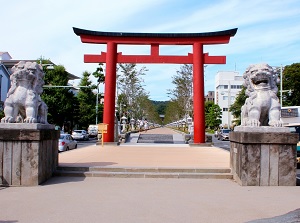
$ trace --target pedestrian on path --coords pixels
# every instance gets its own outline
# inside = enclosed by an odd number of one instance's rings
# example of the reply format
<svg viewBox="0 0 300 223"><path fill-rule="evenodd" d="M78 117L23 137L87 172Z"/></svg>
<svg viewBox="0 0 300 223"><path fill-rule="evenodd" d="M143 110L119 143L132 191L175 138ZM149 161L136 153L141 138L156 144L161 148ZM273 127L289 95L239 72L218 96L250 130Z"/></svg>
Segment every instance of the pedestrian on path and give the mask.
<svg viewBox="0 0 300 223"><path fill-rule="evenodd" d="M141 132L144 125L143 120L139 120L139 132Z"/></svg>
<svg viewBox="0 0 300 223"><path fill-rule="evenodd" d="M145 119L144 124L144 129L146 133L149 128L149 124L147 120L148 119Z"/></svg>

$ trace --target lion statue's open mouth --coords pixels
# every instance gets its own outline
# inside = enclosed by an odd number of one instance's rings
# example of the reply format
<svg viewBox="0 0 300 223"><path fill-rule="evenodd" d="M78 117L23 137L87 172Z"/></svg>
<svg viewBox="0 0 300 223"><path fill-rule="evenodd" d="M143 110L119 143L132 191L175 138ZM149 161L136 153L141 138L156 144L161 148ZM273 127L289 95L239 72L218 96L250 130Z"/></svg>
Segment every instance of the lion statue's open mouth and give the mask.
<svg viewBox="0 0 300 223"><path fill-rule="evenodd" d="M44 74L42 66L34 62L21 61L12 67L12 73L10 77L11 82L11 86L7 94L7 98L5 102L4 113L5 117L1 119L1 123L13 123L17 122L24 123L39 123L48 124L47 119L47 106L42 99L40 95L43 91L44 79L43 81Z"/></svg>
<svg viewBox="0 0 300 223"><path fill-rule="evenodd" d="M247 89L246 90L246 94L248 97L242 109L241 119L242 125L247 126L269 126L282 126L282 123L280 119L280 111L281 109L277 95L276 95L278 90L277 85L279 82L278 76L271 66L263 63L263 64L250 65L247 69L243 75L245 80L244 85Z"/></svg>

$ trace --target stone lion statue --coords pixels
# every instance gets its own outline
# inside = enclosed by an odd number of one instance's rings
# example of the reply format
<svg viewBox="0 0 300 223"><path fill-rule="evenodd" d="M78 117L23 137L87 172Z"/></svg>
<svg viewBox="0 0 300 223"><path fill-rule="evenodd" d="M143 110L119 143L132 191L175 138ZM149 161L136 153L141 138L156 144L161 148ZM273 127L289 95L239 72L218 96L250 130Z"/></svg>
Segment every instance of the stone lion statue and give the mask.
<svg viewBox="0 0 300 223"><path fill-rule="evenodd" d="M272 67L267 64L263 63L261 64L250 65L246 70L243 76L245 80L243 85L247 88L246 90L246 94L248 97L245 102L244 106L242 106L241 121L241 126L267 126L282 127L282 122L280 119L281 108L277 94L278 89L276 85L280 82L277 74Z"/></svg>
<svg viewBox="0 0 300 223"><path fill-rule="evenodd" d="M29 62L21 61L12 67L12 73L10 77L11 82L11 86L7 94L7 98L4 104L4 111L5 117L1 119L1 123L39 123L48 124L47 119L47 106L42 100L40 95L43 91L44 80L43 82L44 73L42 69L42 66L35 62Z"/></svg>

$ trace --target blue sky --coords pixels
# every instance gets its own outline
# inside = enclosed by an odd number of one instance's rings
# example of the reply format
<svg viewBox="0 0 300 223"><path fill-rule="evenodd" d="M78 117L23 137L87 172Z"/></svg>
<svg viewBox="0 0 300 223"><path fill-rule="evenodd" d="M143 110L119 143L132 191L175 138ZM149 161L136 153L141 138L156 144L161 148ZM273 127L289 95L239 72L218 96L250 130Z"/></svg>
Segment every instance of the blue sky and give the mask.
<svg viewBox="0 0 300 223"><path fill-rule="evenodd" d="M106 50L105 46L101 45L82 44L79 37L73 33L72 27L100 31L123 32L174 33L190 33L207 32L238 28L238 32L231 40L229 44L208 46L203 49L211 55L227 55L227 63L223 65L208 65L205 70L205 93L210 90L214 90L214 79L217 71L239 71L241 75L250 64L265 62L273 66L287 65L300 62L300 0L213 0L208 1L200 0L112 0L108 1L100 0L87 0L83 1L71 0L50 1L30 0L23 1L17 0L10 0L1 5L1 15L2 19L0 41L0 51L9 52L13 59L36 59L41 56L51 59L54 63L64 65L69 72L80 77L84 71L94 72L98 64L84 64L83 59L83 54L94 54ZM144 64L149 70L144 77L146 90L152 100L168 100L167 89L175 88L170 81L181 65L156 65ZM171 46L161 48L161 54L182 55L192 52L190 47ZM148 54L149 47L132 47L124 46L117 49L124 54Z"/></svg>

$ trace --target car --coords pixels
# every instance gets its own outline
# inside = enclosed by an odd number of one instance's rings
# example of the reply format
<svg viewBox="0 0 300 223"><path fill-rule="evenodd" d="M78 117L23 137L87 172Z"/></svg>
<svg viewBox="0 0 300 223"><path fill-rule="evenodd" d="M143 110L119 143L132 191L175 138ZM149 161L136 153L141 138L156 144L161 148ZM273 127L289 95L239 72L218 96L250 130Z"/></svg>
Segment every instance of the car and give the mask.
<svg viewBox="0 0 300 223"><path fill-rule="evenodd" d="M73 139L78 140L89 140L89 135L86 130L73 130L72 135Z"/></svg>
<svg viewBox="0 0 300 223"><path fill-rule="evenodd" d="M77 147L77 141L74 140L70 134L60 134L60 136L58 144L58 148L59 152L66 151L73 149L76 149Z"/></svg>
<svg viewBox="0 0 300 223"><path fill-rule="evenodd" d="M98 125L89 125L88 130L89 137L97 137L98 133Z"/></svg>
<svg viewBox="0 0 300 223"><path fill-rule="evenodd" d="M229 134L231 131L231 129L220 129L220 131L218 133L217 139L219 140L223 140L221 141L225 140L229 140Z"/></svg>

